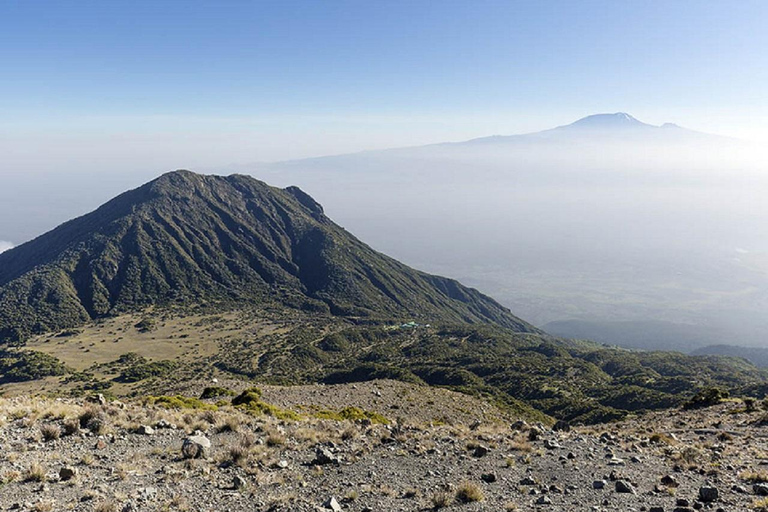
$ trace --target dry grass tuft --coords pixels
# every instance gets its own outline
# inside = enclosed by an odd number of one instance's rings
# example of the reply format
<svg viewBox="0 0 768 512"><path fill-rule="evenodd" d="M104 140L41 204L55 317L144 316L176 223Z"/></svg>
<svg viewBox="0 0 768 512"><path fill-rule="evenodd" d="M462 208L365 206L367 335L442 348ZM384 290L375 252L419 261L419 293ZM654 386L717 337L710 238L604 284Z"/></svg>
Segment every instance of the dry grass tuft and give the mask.
<svg viewBox="0 0 768 512"><path fill-rule="evenodd" d="M434 509L439 509L446 508L450 506L454 503L454 497L451 493L444 491L439 491L432 495L431 502Z"/></svg>
<svg viewBox="0 0 768 512"><path fill-rule="evenodd" d="M469 503L482 501L485 498L481 488L477 484L466 481L460 484L456 492L456 500L462 503Z"/></svg>
<svg viewBox="0 0 768 512"><path fill-rule="evenodd" d="M29 482L44 482L46 474L44 469L41 465L37 463L33 463L24 473L24 481Z"/></svg>
<svg viewBox="0 0 768 512"><path fill-rule="evenodd" d="M768 472L764 471L747 471L739 474L739 478L743 480L753 484L758 483L764 483L768 482Z"/></svg>
<svg viewBox="0 0 768 512"><path fill-rule="evenodd" d="M46 442L57 440L61 437L62 433L61 429L58 425L50 423L46 423L41 426L40 430L43 440Z"/></svg>

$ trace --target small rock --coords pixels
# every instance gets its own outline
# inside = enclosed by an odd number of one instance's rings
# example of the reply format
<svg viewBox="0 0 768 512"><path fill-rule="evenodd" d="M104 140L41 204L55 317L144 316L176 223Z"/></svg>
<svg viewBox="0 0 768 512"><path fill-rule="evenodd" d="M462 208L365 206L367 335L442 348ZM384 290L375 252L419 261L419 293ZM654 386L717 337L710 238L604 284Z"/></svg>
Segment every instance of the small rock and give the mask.
<svg viewBox="0 0 768 512"><path fill-rule="evenodd" d="M529 476L527 476L520 480L520 485L528 486L537 484L536 480Z"/></svg>
<svg viewBox="0 0 768 512"><path fill-rule="evenodd" d="M327 509L329 509L335 512L340 512L343 510L337 500L333 497L330 497L325 503L324 501L323 507Z"/></svg>
<svg viewBox="0 0 768 512"><path fill-rule="evenodd" d="M660 480L662 484L668 487L673 487L675 488L679 486L679 484L677 480L674 476L670 475L664 475Z"/></svg>
<svg viewBox="0 0 768 512"><path fill-rule="evenodd" d="M608 483L604 480L594 480L592 484L593 489L604 489L607 484Z"/></svg>
<svg viewBox="0 0 768 512"><path fill-rule="evenodd" d="M528 427L528 423L523 420L518 420L511 424L510 428L515 431L522 431L527 429Z"/></svg>
<svg viewBox="0 0 768 512"><path fill-rule="evenodd" d="M713 502L718 500L719 496L719 492L717 488L713 486L702 486L699 490L699 498L702 502L709 503Z"/></svg>
<svg viewBox="0 0 768 512"><path fill-rule="evenodd" d="M487 483L493 483L497 481L497 477L495 473L486 473L481 475L481 480Z"/></svg>
<svg viewBox="0 0 768 512"><path fill-rule="evenodd" d="M473 456L477 458L483 457L489 453L489 449L485 446L481 445L477 445L479 446L476 446L473 452Z"/></svg>
<svg viewBox="0 0 768 512"><path fill-rule="evenodd" d="M138 493L138 497L140 500L147 501L153 500L157 496L158 490L153 487L148 487L139 489Z"/></svg>
<svg viewBox="0 0 768 512"><path fill-rule="evenodd" d="M177 427L176 425L172 423L165 419L161 419L155 423L155 428L160 429L176 429Z"/></svg>
<svg viewBox="0 0 768 512"><path fill-rule="evenodd" d="M102 394L98 394L96 395L92 395L86 398L87 403L88 402L93 403L100 405L106 405L107 401L104 395Z"/></svg>
<svg viewBox="0 0 768 512"><path fill-rule="evenodd" d="M59 471L59 479L62 481L67 481L73 479L77 474L77 468L70 466L64 466Z"/></svg>
<svg viewBox="0 0 768 512"><path fill-rule="evenodd" d="M615 484L615 488L616 492L621 493L625 493L636 494L635 490L631 483L623 480L617 480Z"/></svg>
<svg viewBox="0 0 768 512"><path fill-rule="evenodd" d="M536 504L541 505L550 505L552 504L552 500L546 496L542 495L536 500Z"/></svg>
<svg viewBox="0 0 768 512"><path fill-rule="evenodd" d="M762 483L758 483L753 485L753 491L756 495L761 496L768 496L768 484Z"/></svg>
<svg viewBox="0 0 768 512"><path fill-rule="evenodd" d="M211 442L207 437L200 435L194 435L184 439L181 451L185 459L206 458L211 446Z"/></svg>
<svg viewBox="0 0 768 512"><path fill-rule="evenodd" d="M152 435L156 432L155 431L151 426L145 425L140 425L137 430L137 433L141 435Z"/></svg>
<svg viewBox="0 0 768 512"><path fill-rule="evenodd" d="M241 490L246 488L247 486L247 481L242 477L238 475L235 475L233 479L233 488L236 490Z"/></svg>
<svg viewBox="0 0 768 512"><path fill-rule="evenodd" d="M315 458L313 462L316 465L340 464L339 458L335 455L327 448L317 448L315 455Z"/></svg>

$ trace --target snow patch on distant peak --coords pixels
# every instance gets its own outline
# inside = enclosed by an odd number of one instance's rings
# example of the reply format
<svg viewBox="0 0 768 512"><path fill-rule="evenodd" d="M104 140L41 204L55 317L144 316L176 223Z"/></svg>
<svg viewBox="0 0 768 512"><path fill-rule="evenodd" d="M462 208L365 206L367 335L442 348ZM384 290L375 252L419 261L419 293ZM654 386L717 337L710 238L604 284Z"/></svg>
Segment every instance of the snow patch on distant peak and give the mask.
<svg viewBox="0 0 768 512"><path fill-rule="evenodd" d="M0 253L11 249L15 246L11 242L0 240Z"/></svg>

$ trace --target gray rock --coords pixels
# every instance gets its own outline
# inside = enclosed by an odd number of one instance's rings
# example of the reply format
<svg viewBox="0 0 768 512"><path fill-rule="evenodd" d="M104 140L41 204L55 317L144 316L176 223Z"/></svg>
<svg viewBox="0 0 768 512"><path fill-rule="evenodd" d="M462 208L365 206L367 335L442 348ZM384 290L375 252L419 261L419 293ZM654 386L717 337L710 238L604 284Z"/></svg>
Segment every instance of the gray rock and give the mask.
<svg viewBox="0 0 768 512"><path fill-rule="evenodd" d="M341 506L335 498L336 497L330 497L323 505L324 509L329 509L335 512L341 512L342 510Z"/></svg>
<svg viewBox="0 0 768 512"><path fill-rule="evenodd" d="M617 480L615 484L615 488L616 492L621 493L625 493L636 494L635 490L631 483L623 480Z"/></svg>
<svg viewBox="0 0 768 512"><path fill-rule="evenodd" d="M207 437L200 435L194 435L184 439L181 451L184 458L188 459L205 458L207 457L211 447L211 442Z"/></svg>
<svg viewBox="0 0 768 512"><path fill-rule="evenodd" d="M340 464L340 459L335 455L327 448L317 448L315 455L314 464L319 465L336 464Z"/></svg>
<svg viewBox="0 0 768 512"><path fill-rule="evenodd" d="M155 423L155 428L160 429L176 429L177 427L176 425L172 423L165 419L161 419Z"/></svg>
<svg viewBox="0 0 768 512"><path fill-rule="evenodd" d="M238 475L235 475L233 479L233 488L237 490L241 490L246 488L247 486L247 481L242 477Z"/></svg>
<svg viewBox="0 0 768 512"><path fill-rule="evenodd" d="M96 395L92 395L86 398L87 403L88 402L93 403L100 405L105 405L108 403L104 395L102 394L98 394Z"/></svg>
<svg viewBox="0 0 768 512"><path fill-rule="evenodd" d="M754 493L759 496L768 496L768 484L764 483L756 483L758 484L754 484L752 488Z"/></svg>
<svg viewBox="0 0 768 512"><path fill-rule="evenodd" d="M150 426L146 425L140 425L137 430L137 433L143 435L153 435L155 432L154 428Z"/></svg>
<svg viewBox="0 0 768 512"><path fill-rule="evenodd" d="M62 481L68 481L74 478L77 474L77 468L70 466L63 466L59 471L59 479Z"/></svg>
<svg viewBox="0 0 768 512"><path fill-rule="evenodd" d="M536 500L536 504L541 505L550 505L552 504L552 500L546 496L542 495Z"/></svg>
<svg viewBox="0 0 768 512"><path fill-rule="evenodd" d="M483 457L489 453L489 449L485 446L481 445L477 445L479 446L476 446L473 452L473 456L477 458Z"/></svg>
<svg viewBox="0 0 768 512"><path fill-rule="evenodd" d="M523 420L518 420L511 424L510 428L515 431L519 431L526 430L528 427L528 423Z"/></svg>
<svg viewBox="0 0 768 512"><path fill-rule="evenodd" d="M679 486L679 484L677 480L674 476L670 475L664 475L660 480L662 484L668 487L675 487L675 488Z"/></svg>
<svg viewBox="0 0 768 512"><path fill-rule="evenodd" d="M702 486L699 490L699 498L702 502L709 503L719 500L719 492L716 487L707 485L708 486Z"/></svg>
<svg viewBox="0 0 768 512"><path fill-rule="evenodd" d="M153 487L147 487L138 490L138 496L139 500L146 501L150 501L156 498L158 492L157 488Z"/></svg>
<svg viewBox="0 0 768 512"><path fill-rule="evenodd" d="M594 480L592 484L593 489L604 489L607 483L605 480Z"/></svg>

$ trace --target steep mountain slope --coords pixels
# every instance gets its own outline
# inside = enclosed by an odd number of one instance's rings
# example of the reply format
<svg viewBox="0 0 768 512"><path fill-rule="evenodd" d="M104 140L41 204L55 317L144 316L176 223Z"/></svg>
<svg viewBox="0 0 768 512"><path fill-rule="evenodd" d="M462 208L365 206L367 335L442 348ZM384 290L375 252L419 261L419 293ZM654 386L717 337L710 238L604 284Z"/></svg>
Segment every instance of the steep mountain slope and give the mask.
<svg viewBox="0 0 768 512"><path fill-rule="evenodd" d="M247 176L204 176L177 170L134 190L121 195L92 213L66 223L43 236L0 255L0 341L13 341L32 333L75 326L102 315L168 302L194 303L204 301L278 301L290 306L348 316L400 318L421 321L489 322L520 331L537 331L493 300L450 279L419 272L371 249L326 217L321 206L295 186L279 190Z"/></svg>

